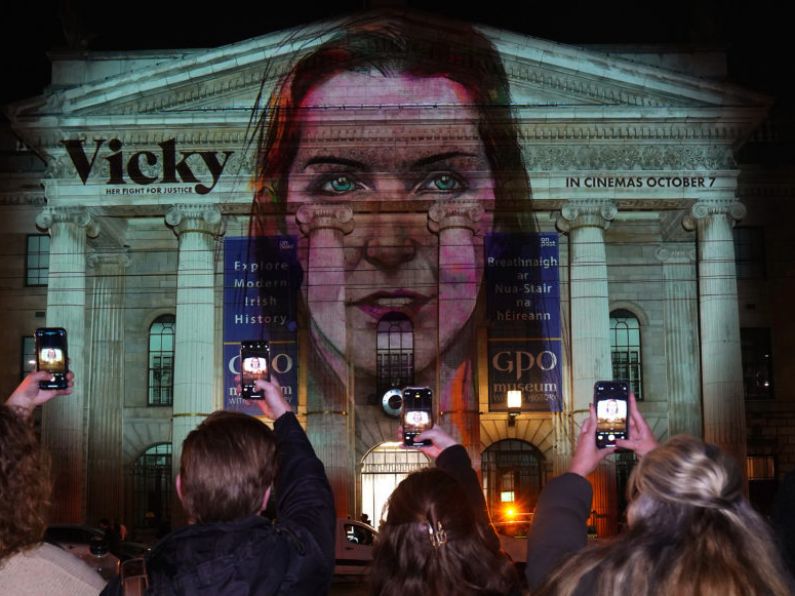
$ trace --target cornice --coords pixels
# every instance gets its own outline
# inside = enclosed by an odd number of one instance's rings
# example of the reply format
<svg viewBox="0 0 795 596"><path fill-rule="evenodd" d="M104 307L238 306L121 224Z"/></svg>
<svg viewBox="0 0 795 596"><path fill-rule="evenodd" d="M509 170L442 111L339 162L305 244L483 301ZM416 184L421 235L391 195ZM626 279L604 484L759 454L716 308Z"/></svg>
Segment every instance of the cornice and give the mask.
<svg viewBox="0 0 795 596"><path fill-rule="evenodd" d="M23 192L17 193L0 193L0 206L43 206L47 203L43 193L39 191L27 193Z"/></svg>
<svg viewBox="0 0 795 596"><path fill-rule="evenodd" d="M725 145L706 145L656 144L610 144L592 145L542 144L524 144L523 153L525 165L530 172L558 172L562 170L716 170L736 169L736 165L731 148Z"/></svg>

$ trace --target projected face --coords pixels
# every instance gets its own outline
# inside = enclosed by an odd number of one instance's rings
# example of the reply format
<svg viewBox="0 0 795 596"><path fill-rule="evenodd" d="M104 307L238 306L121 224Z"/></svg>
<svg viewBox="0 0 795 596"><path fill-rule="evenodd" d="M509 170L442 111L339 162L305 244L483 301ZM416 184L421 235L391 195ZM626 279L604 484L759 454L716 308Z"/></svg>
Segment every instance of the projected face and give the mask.
<svg viewBox="0 0 795 596"><path fill-rule="evenodd" d="M267 364L264 358L256 357L246 357L243 362L243 372L256 373L263 372L267 369Z"/></svg>
<svg viewBox="0 0 795 596"><path fill-rule="evenodd" d="M404 420L404 425L408 428L415 430L420 429L430 428L430 414L426 411L410 410L405 413Z"/></svg>
<svg viewBox="0 0 795 596"><path fill-rule="evenodd" d="M39 359L41 367L51 372L63 372L65 363L64 360L63 351L59 348L43 348L40 350Z"/></svg>
<svg viewBox="0 0 795 596"><path fill-rule="evenodd" d="M427 208L431 201L442 199L477 201L494 201L494 182L468 91L461 85L443 77L388 76L358 72L342 72L311 89L300 104L301 129L297 151L289 171L286 198L289 203L313 202L378 203L390 200L389 213L378 213L378 209L356 208L354 232L344 237L346 281L345 306L347 325L355 332L348 351L357 367L375 372L376 325L386 314L396 312L408 316L415 330L414 365L420 371L432 363L437 352L438 272L437 237L428 230ZM471 316L480 281L474 262L461 275L468 276L470 299L446 305L444 314L457 325L439 326L438 349L444 351ZM337 310L314 304L310 313L319 333L329 339L340 322ZM396 212L394 202L405 204L405 212ZM481 230L488 231L492 222L481 220Z"/></svg>
<svg viewBox="0 0 795 596"><path fill-rule="evenodd" d="M627 410L627 403L622 400L609 399L597 402L597 430L613 430L624 426L626 420Z"/></svg>

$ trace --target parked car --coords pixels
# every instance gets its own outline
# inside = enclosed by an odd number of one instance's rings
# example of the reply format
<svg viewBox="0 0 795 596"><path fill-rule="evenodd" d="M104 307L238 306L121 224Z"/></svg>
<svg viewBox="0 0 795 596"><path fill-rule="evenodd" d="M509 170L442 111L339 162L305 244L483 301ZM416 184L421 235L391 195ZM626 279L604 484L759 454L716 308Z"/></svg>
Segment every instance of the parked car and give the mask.
<svg viewBox="0 0 795 596"><path fill-rule="evenodd" d="M335 552L336 551L335 575L362 575L366 573L372 561L373 544L377 536L377 530L366 523L350 519L338 518L337 523Z"/></svg>
<svg viewBox="0 0 795 596"><path fill-rule="evenodd" d="M105 579L109 581L119 573L120 559L110 551L108 542L105 537L104 531L97 528L81 525L54 525L47 527L43 541L59 546L82 560L96 571Z"/></svg>

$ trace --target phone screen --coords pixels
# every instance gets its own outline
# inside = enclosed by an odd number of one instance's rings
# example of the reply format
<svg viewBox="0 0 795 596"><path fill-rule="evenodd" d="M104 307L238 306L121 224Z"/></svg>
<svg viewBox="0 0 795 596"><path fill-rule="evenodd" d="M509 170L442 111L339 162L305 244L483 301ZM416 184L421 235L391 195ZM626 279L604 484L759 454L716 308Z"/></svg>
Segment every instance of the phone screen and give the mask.
<svg viewBox="0 0 795 596"><path fill-rule="evenodd" d="M433 427L433 401L431 389L426 387L420 388L407 387L403 391L402 420L404 444L411 447L425 446L430 445L431 441L415 441L413 437Z"/></svg>
<svg viewBox="0 0 795 596"><path fill-rule="evenodd" d="M51 372L52 378L47 381L39 381L40 389L63 389L67 388L66 374L68 370L67 337L65 329L61 328L38 328L35 333L37 364L37 370Z"/></svg>
<svg viewBox="0 0 795 596"><path fill-rule="evenodd" d="M616 439L625 439L629 437L628 416L628 408L629 388L628 383L620 381L598 381L594 387L594 400L597 417L596 442L598 449L615 445Z"/></svg>
<svg viewBox="0 0 795 596"><path fill-rule="evenodd" d="M255 381L260 380L269 380L269 371L270 353L268 341L262 340L249 340L241 342L240 366L241 374L241 382L242 394L245 399L263 399L264 395L263 391L255 387Z"/></svg>

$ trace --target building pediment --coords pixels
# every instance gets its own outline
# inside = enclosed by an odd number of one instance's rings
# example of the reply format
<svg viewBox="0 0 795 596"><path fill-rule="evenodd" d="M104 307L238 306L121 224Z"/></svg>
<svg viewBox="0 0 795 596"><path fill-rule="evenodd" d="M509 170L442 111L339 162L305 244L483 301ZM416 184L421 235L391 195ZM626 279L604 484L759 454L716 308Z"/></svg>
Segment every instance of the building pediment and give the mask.
<svg viewBox="0 0 795 596"><path fill-rule="evenodd" d="M106 116L138 116L170 114L177 121L187 114L208 122L221 119L226 123L247 121L254 102L261 92L267 93L299 55L308 52L339 32L347 19L338 19L273 33L213 49L173 52L173 59L163 52L160 61L150 64L136 59L135 51L119 60L118 73L102 79L52 91L46 96L17 104L10 109L16 117L27 118L53 117L63 120L78 117L99 123ZM545 109L547 118L572 118L566 109L600 108L620 113L630 108L659 109L682 108L747 108L768 104L766 97L738 87L644 64L593 49L575 47L487 27L480 30L492 41L502 57L511 86L513 102L520 111L535 108ZM400 13L409 19L419 19L443 35L446 21L420 13ZM394 18L389 12L371 14L368 18L375 20ZM558 117L552 108L563 108ZM91 53L84 60L92 61Z"/></svg>
<svg viewBox="0 0 795 596"><path fill-rule="evenodd" d="M81 197L94 185L95 201L125 203L129 198L105 196L107 186L127 175L113 165L130 159L141 168L140 180L180 181L163 170L167 155L190 153L193 172L203 181L190 192L228 193L228 202L239 201L253 170L256 125L274 87L300 57L337 35L353 18L320 22L211 49L165 52L69 57L68 69L80 76L58 78L46 95L12 105L8 110L12 125L23 141L46 159L48 196ZM764 118L771 100L762 95L718 80L695 76L597 49L570 46L488 27L478 27L499 51L510 86L512 105L526 166L534 181L533 197L538 200L566 195L575 176L606 176L621 186L618 191L607 185L605 197L621 193L637 195L632 174L639 170L681 173L711 182L715 189L734 189L733 152ZM356 16L356 23L409 19L420 24L428 36L445 36L451 22L421 13L393 13L388 11ZM679 188L673 195L666 191L665 199L681 200L689 192ZM418 129L418 136L433 142L432 126L426 133Z"/></svg>

